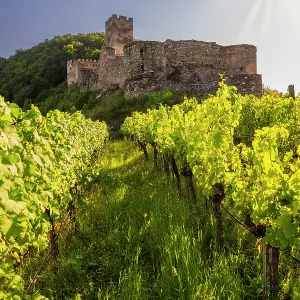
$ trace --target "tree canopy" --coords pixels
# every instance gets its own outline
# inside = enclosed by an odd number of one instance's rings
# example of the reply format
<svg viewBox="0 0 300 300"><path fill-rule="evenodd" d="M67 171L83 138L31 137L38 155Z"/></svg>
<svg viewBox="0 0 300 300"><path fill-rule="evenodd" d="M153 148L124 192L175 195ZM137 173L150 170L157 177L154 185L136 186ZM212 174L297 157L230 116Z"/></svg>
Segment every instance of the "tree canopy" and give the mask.
<svg viewBox="0 0 300 300"><path fill-rule="evenodd" d="M105 42L105 37L104 33L95 33L83 34L82 33L75 35L68 34L61 36L56 36L50 40L46 40L31 48L26 50L20 49L7 59L0 57L0 95L4 96L6 100L17 103L21 108L27 103L36 103L43 102L50 94L50 90L64 82L66 79L66 63L68 60L81 58L90 59L99 59L101 49Z"/></svg>

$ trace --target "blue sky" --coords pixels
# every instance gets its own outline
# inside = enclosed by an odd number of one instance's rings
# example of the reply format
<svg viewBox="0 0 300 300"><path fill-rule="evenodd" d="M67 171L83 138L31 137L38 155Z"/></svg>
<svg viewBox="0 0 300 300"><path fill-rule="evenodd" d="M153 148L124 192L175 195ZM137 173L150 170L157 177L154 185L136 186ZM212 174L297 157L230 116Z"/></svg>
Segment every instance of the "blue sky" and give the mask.
<svg viewBox="0 0 300 300"><path fill-rule="evenodd" d="M214 41L220 44L225 45L246 43L255 45L258 49L258 72L262 74L264 84L278 90L285 92L289 84L295 84L296 90L300 92L300 0L162 0L69 0L0 0L0 56L8 57L14 53L16 49L29 48L46 39L50 39L55 35L60 35L70 33L83 33L104 31L104 22L113 14L123 15L134 18L134 36L138 39L163 41L167 39L193 39L205 41Z"/></svg>

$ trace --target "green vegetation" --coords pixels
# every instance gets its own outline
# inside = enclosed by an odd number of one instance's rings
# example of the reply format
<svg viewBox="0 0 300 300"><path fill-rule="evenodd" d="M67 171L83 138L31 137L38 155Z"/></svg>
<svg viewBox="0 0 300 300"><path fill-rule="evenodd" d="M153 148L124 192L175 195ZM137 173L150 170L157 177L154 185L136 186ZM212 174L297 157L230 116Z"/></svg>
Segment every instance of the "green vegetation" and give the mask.
<svg viewBox="0 0 300 300"><path fill-rule="evenodd" d="M60 241L60 259L49 267L42 276L37 286L40 293L54 299L209 299L255 299L260 291L261 281L259 258L254 240L247 231L232 225L231 220L225 220L227 234L231 237L226 244L228 252L222 254L212 251L215 247L214 221L211 208L199 203L199 207L191 214L185 193L178 194L174 181L153 169L153 160L145 161L140 150L128 141L109 142L98 162L97 168L101 170L97 180L91 189L82 195L82 205L77 217L78 233L67 233ZM40 267L40 258L31 264L32 274ZM250 243L251 247L244 247Z"/></svg>
<svg viewBox="0 0 300 300"><path fill-rule="evenodd" d="M258 299L262 291L262 274L260 242L256 243L256 239L247 230L232 222L232 218L224 216L225 251L217 253L215 222L211 205L205 205L205 198L198 193L199 201L197 207L191 212L186 192L178 193L174 178L163 175L161 171L153 168L153 158L146 162L140 149L128 141L115 141L107 144L95 167L101 169L98 178L82 195L81 208L77 215L77 233L67 231L60 239L60 258L52 262L42 275L36 287L40 293L52 299L206 299ZM289 294L294 299L298 299L299 270L293 268L293 263L290 258L282 256L279 267L282 275L282 299L288 299ZM31 278L41 265L42 257L32 259L27 276Z"/></svg>
<svg viewBox="0 0 300 300"><path fill-rule="evenodd" d="M162 107L142 113L135 112L131 117L127 118L122 126L123 133L136 140L142 147L147 158L146 145L153 146L156 167L159 152L163 155L166 169L170 162L180 191L180 178L178 168L185 178L190 195L190 204L192 208L198 205L194 181L200 190L202 197L212 204L216 223L217 249L221 252L225 249L222 216L222 208L228 213L226 207L235 214L230 216L266 245L269 280L269 286L266 281L264 294L277 298L280 289L278 265L280 248L299 262L300 254L300 243L299 239L300 225L299 183L300 155L299 141L300 125L299 121L300 101L271 95L258 99L252 95L242 96L236 93L236 89L221 82L216 96L209 97L199 105L193 98L171 108Z"/></svg>
<svg viewBox="0 0 300 300"><path fill-rule="evenodd" d="M100 50L105 41L104 33L91 33L85 34L57 36L50 40L47 40L28 50L17 50L15 54L7 59L0 58L0 95L4 96L7 101L12 101L16 103L21 107L26 106L26 108L32 104L41 103L53 93L52 89L66 81L66 64L67 60L80 58L99 59Z"/></svg>
<svg viewBox="0 0 300 300"><path fill-rule="evenodd" d="M109 141L104 147L91 122L84 121L80 114L49 112L44 119L35 107L24 114L15 104L3 105L2 128L11 127L16 129L23 147L13 141L2 155L2 163L7 169L2 175L4 190L8 190L2 206L1 228L4 235L2 273L6 288L3 295L21 294L24 286L28 293L36 292L52 299L257 299L263 295L263 286L271 298L298 299L299 272L291 255L299 259L299 186L299 101L272 95L258 99L253 96L242 96L235 93L235 88L222 84L216 96L210 96L200 104L192 98L171 107L157 104L157 99L173 104L174 94L170 91L152 93L148 95L150 101L141 104L140 108L150 108L144 113L136 112L125 120L121 130L141 146L145 154L153 154L145 161L141 150L130 141ZM265 244L269 252L267 259L269 282L263 283L264 271L261 254ZM47 169L48 160L37 150L51 151L48 158L57 164L59 170ZM122 98L119 90L107 91L106 96ZM17 197L15 182L21 183L23 199ZM103 150L98 157L92 147L97 141ZM46 235L49 230L51 259L45 250L48 243ZM34 155L29 169L26 156L34 150ZM36 213L31 222L24 222L32 209ZM115 108L116 113L127 101L124 97ZM88 160L77 153L89 149ZM66 218L59 217L71 207L72 214ZM81 141L82 147L74 151L74 141ZM73 159L75 163L75 170L71 172L68 166ZM46 262L47 267L39 276L35 275ZM61 236L58 242L50 238L59 232ZM64 151L66 141L72 158ZM281 248L280 261L276 262L276 254ZM77 132L77 137L67 134L71 131ZM29 212L19 209L28 205ZM38 278L34 291L32 283ZM11 205L18 209L16 216ZM228 209L239 222L227 213ZM44 142L49 139L50 149ZM22 153L19 160L16 153Z"/></svg>
<svg viewBox="0 0 300 300"><path fill-rule="evenodd" d="M48 91L48 97L42 102L36 104L44 115L49 111L55 109L59 109L60 111L73 112L80 110L85 116L94 120L98 120L105 121L109 126L113 135L114 136L119 135L119 130L120 126L124 121L126 117L131 115L135 111L145 111L150 108L157 107L161 104L171 106L175 104L183 102L186 94L182 92L172 90L156 91L134 98L126 98L122 89L108 89L100 92L90 91L80 91L76 88L68 89L66 83L64 83ZM201 102L205 96L201 94L192 94ZM23 109L28 109L31 107L26 105Z"/></svg>
<svg viewBox="0 0 300 300"><path fill-rule="evenodd" d="M24 286L21 267L23 260L37 251L44 251L50 243L52 255L58 256L55 224L67 212L72 215L72 209L76 204L76 195L80 189L88 184L97 173L92 166L108 135L106 124L85 119L79 112L71 114L51 110L44 118L36 107L24 113L16 104L5 103L4 99L0 96L0 160L1 164L0 175L0 237L0 278L1 286L0 299L20 299L24 293ZM27 292L32 292L30 287Z"/></svg>

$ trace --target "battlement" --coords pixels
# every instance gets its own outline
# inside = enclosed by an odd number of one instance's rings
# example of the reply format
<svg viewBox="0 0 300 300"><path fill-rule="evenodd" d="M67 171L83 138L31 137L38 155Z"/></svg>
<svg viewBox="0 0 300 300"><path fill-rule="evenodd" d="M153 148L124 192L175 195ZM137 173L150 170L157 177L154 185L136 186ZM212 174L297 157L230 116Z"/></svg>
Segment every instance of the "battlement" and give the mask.
<svg viewBox="0 0 300 300"><path fill-rule="evenodd" d="M67 67L68 69L71 68L75 67L77 64L77 60L68 60L67 63Z"/></svg>
<svg viewBox="0 0 300 300"><path fill-rule="evenodd" d="M79 59L75 60L71 60L67 61L67 67L68 69L77 68L87 68L91 69L98 68L99 66L99 60L87 59Z"/></svg>
<svg viewBox="0 0 300 300"><path fill-rule="evenodd" d="M93 59L95 60L91 59L78 59L76 60L71 60L67 61L68 65L69 63L72 64L76 62L97 62L100 60Z"/></svg>
<svg viewBox="0 0 300 300"><path fill-rule="evenodd" d="M134 40L133 35L133 20L134 19L123 16L112 15L109 19L105 24L106 46L112 48L116 49L115 50L116 55L123 55L123 47Z"/></svg>
<svg viewBox="0 0 300 300"><path fill-rule="evenodd" d="M113 14L105 23L106 26L108 26L115 22L117 22L133 24L133 18L120 15L119 16L115 14Z"/></svg>

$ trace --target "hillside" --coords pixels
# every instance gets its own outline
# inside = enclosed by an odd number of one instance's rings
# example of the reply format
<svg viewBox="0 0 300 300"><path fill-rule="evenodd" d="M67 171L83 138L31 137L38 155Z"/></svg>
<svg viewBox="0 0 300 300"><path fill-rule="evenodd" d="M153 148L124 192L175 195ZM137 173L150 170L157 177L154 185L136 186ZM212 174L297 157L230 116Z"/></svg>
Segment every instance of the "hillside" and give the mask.
<svg viewBox="0 0 300 300"><path fill-rule="evenodd" d="M18 49L15 54L6 59L0 57L0 95L5 97L6 101L11 101L16 103L22 107L29 108L31 103L35 104L44 102L48 97L54 93L53 88L56 88L66 80L66 64L67 60L81 58L94 59L98 59L100 54L100 50L105 42L105 38L104 33L91 33L84 34L57 36L50 40L46 40L38 45L26 50Z"/></svg>

